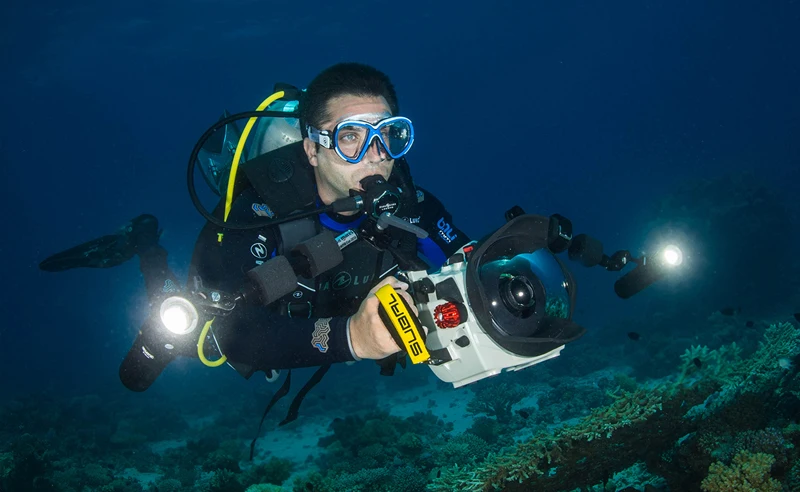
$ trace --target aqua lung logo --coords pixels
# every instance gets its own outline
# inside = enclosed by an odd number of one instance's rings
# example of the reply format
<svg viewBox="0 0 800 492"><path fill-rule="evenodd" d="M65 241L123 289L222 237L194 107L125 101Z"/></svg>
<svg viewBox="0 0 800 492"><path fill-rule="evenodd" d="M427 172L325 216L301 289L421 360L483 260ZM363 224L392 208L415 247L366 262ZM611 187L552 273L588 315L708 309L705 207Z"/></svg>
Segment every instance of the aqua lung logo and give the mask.
<svg viewBox="0 0 800 492"><path fill-rule="evenodd" d="M449 223L445 222L444 218L440 218L437 224L439 234L445 242L450 243L457 238L457 234L454 234L452 227Z"/></svg>
<svg viewBox="0 0 800 492"><path fill-rule="evenodd" d="M164 284L162 288L162 292L167 293L171 292L175 292L179 290L171 279L167 279Z"/></svg>
<svg viewBox="0 0 800 492"><path fill-rule="evenodd" d="M324 291L332 289L335 290L341 290L351 286L359 286L369 284L374 277L374 274L370 275L352 275L346 271L341 271L334 276L333 280L327 281L323 284L320 290Z"/></svg>
<svg viewBox="0 0 800 492"><path fill-rule="evenodd" d="M254 243L250 249L252 255L256 258L262 260L266 258L268 253L267 248L264 244L260 243Z"/></svg>
<svg viewBox="0 0 800 492"><path fill-rule="evenodd" d="M351 284L352 278L348 272L344 271L337 274L333 281L333 289L338 290L345 288Z"/></svg>

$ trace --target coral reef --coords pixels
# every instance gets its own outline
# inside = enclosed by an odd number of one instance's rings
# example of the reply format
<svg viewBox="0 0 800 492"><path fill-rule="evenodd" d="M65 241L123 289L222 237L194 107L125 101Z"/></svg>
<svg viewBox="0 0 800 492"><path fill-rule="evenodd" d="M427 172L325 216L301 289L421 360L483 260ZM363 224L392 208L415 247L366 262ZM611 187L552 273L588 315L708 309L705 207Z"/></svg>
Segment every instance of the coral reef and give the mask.
<svg viewBox="0 0 800 492"><path fill-rule="evenodd" d="M777 363L778 357L796 357L800 351L798 330L787 323L769 327L759 350L745 360L734 345L714 351L701 347L687 349L677 380L627 392L620 390L609 394L615 399L611 405L597 409L574 425L561 428L552 433L544 431L509 451L489 455L484 462L472 467L453 467L444 471L429 487L430 491L459 490L570 490L590 484L607 481L610 474L642 460L652 472L661 474L674 490L683 490L707 468L715 476L706 483L711 487L730 482L732 474L745 474L744 468L760 473L760 483L771 488L778 482L766 474L776 459L770 454L745 450L737 454L732 467L722 464L708 468L712 461L707 439L701 441L696 434L702 429L743 429L765 423L768 419L797 414L798 402L794 393L780 389L786 384L785 371ZM789 452L797 459L794 447L778 441L773 431L738 436L739 446L761 446L766 450ZM696 407L706 409L700 418L685 418L687 410ZM715 405L708 405L709 397L725 391L726 398L713 399ZM692 366L701 371L689 380ZM758 480L755 475L747 475L747 480ZM706 442L706 450L699 449L701 442ZM787 463L793 460L788 454L784 457ZM646 443L645 447L630 443Z"/></svg>
<svg viewBox="0 0 800 492"><path fill-rule="evenodd" d="M742 395L763 393L768 388L775 386L779 393L784 392L783 385L787 371L780 365L780 360L785 358L792 359L800 355L800 332L789 323L771 324L764 334L764 339L759 345L759 349L746 360L739 360L735 349L727 349L725 353L737 355L726 363L719 355L717 356L719 369L715 370L715 381L724 383L720 389L712 394L700 405L687 412L687 418L705 418L722 408L727 407L733 400ZM685 368L680 375L687 373ZM684 382L682 376L678 383ZM684 367L690 364L685 363Z"/></svg>
<svg viewBox="0 0 800 492"><path fill-rule="evenodd" d="M494 417L501 423L507 423L511 418L511 407L527 395L527 391L522 386L506 383L480 381L472 388L474 392L474 396L467 406L467 410L473 414L484 414Z"/></svg>
<svg viewBox="0 0 800 492"><path fill-rule="evenodd" d="M751 453L747 451L741 451L734 458L731 467L719 462L712 464L709 469L709 475L701 483L702 489L707 492L756 491L761 492L781 492L782 486L778 481L770 477L769 473L774 460L771 455L763 453Z"/></svg>
<svg viewBox="0 0 800 492"><path fill-rule="evenodd" d="M392 492L471 490L599 491L650 488L709 492L749 487L800 491L800 408L798 366L800 333L793 324L761 321L763 339L749 351L736 341L718 347L689 340L674 355L672 377L647 381L628 367L614 366L583 377L560 375L550 369L502 374L450 395L449 406L444 394L453 389L438 385L439 394L411 395L419 402L394 415L392 408L360 408L349 401L340 413L338 403L318 396L317 403L336 409L316 418L316 429L329 431L315 446L308 441L286 460L264 435L254 463L248 460L254 415L263 409L254 404L215 406L197 400L195 408L214 408L206 413L181 416L181 403L160 402L164 408L131 405L90 396L60 401L47 395L11 400L0 409L0 491L83 492L88 489L103 492L275 492L292 488L299 492L322 492L342 490ZM283 430L287 440L301 437L302 426L294 423ZM455 415L457 429L444 413ZM302 438L318 439L312 432ZM340 398L353 398L350 391ZM258 395L259 405L267 395Z"/></svg>

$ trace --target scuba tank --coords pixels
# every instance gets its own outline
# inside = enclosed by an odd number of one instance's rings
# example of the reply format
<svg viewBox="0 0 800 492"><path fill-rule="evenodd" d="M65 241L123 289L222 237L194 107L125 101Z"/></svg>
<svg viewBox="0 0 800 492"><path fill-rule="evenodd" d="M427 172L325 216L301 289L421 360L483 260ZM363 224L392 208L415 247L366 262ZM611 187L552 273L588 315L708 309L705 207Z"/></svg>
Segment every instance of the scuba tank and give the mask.
<svg viewBox="0 0 800 492"><path fill-rule="evenodd" d="M243 148L240 162L244 162L253 158L289 144L302 140L299 121L296 116L298 101L277 100L268 106L265 110L287 113L287 117L274 117L260 118L252 130L252 141ZM212 192L218 196L225 196L236 150L243 133L233 121L215 132L206 141L198 153L197 162L206 183ZM232 116L226 109L218 121Z"/></svg>

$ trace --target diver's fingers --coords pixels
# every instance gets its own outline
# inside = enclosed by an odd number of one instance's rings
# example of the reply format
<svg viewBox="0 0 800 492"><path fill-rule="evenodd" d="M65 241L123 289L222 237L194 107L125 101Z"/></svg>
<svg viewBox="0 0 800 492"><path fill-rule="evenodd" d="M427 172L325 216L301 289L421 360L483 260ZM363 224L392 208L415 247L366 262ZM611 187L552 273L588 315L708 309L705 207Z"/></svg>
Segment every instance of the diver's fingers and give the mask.
<svg viewBox="0 0 800 492"><path fill-rule="evenodd" d="M384 279L371 289L369 293L371 295L375 295L378 290L386 285L391 285L395 289L401 291L405 291L408 289L409 285L392 276L391 276Z"/></svg>
<svg viewBox="0 0 800 492"><path fill-rule="evenodd" d="M419 314L418 310L413 301L413 300L408 292L404 290L400 290L397 288L395 288L398 293L403 297L410 308L413 312L415 316L419 316Z"/></svg>

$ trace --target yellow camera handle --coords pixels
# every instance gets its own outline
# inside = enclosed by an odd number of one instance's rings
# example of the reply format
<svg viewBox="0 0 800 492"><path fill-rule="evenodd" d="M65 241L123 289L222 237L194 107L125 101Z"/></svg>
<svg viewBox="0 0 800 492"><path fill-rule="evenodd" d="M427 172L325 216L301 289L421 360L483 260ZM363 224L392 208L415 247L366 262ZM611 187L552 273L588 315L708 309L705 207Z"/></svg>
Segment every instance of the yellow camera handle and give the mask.
<svg viewBox="0 0 800 492"><path fill-rule="evenodd" d="M430 360L430 355L425 345L425 333L421 323L403 297L390 285L386 285L377 291L376 295L380 302L379 314L390 333L399 347L403 348L415 365Z"/></svg>

